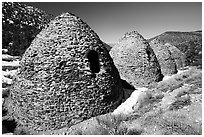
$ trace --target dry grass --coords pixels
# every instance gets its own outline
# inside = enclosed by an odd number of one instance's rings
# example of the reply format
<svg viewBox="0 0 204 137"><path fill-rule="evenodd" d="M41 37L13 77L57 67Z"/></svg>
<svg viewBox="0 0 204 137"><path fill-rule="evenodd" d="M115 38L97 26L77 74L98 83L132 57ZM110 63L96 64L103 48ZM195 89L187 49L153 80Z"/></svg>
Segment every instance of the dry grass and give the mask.
<svg viewBox="0 0 204 137"><path fill-rule="evenodd" d="M178 135L201 135L202 133L202 128L198 128L184 121L188 119L185 115L177 116L174 114L173 116L173 113L167 117L163 115L164 113L159 114L155 112L142 118L140 121L142 121L141 127L145 130L144 131L142 134L150 135L154 134L171 135L175 134ZM137 122L139 121L134 121Z"/></svg>
<svg viewBox="0 0 204 137"><path fill-rule="evenodd" d="M153 85L149 88L153 89L158 90L162 92L170 92L178 88L184 86L182 85L187 84L191 85L194 84L197 89L198 87L202 88L202 71L198 69L194 68L191 68L191 69L179 74L177 74L167 80L162 81L156 84L157 85Z"/></svg>

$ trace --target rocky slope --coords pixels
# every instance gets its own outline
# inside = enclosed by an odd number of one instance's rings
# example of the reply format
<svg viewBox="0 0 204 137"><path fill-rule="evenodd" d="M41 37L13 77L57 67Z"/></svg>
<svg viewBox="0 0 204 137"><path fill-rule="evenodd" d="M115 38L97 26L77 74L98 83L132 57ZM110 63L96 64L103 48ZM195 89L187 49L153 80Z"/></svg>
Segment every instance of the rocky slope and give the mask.
<svg viewBox="0 0 204 137"><path fill-rule="evenodd" d="M164 44L168 43L176 47L182 52L185 54L186 58L186 65L188 65L201 66L202 62L202 31L188 32L180 32L168 31L170 32L161 33L163 34L154 37L148 40L148 42L156 38L158 39Z"/></svg>
<svg viewBox="0 0 204 137"><path fill-rule="evenodd" d="M24 53L27 48L31 43L31 42L44 26L49 22L52 17L52 15L48 14L41 10L18 2L2 2L2 47L6 49L8 49L8 53L11 55L20 56Z"/></svg>

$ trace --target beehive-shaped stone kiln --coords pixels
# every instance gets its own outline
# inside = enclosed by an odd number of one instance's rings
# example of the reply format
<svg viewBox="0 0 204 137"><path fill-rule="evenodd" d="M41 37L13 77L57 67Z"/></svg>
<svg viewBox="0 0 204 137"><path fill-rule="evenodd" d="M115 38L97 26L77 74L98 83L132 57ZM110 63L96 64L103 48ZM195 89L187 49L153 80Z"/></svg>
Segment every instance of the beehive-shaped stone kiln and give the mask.
<svg viewBox="0 0 204 137"><path fill-rule="evenodd" d="M173 57L175 61L177 68L178 69L186 66L185 59L186 61L186 57L185 54L181 52L178 48L174 46L169 43L166 43L165 45L169 50L171 53L171 54Z"/></svg>
<svg viewBox="0 0 204 137"><path fill-rule="evenodd" d="M7 108L10 115L13 115L13 117L19 125L25 127L33 132L52 130L70 126L94 116L107 113L112 111L119 105L123 95L123 91L121 86L119 74L108 52L102 42L94 31L84 22L79 18L69 13L64 13L56 18L48 24L48 26L39 33L25 53L20 63L20 69L14 81L14 84L7 102L8 102Z"/></svg>
<svg viewBox="0 0 204 137"><path fill-rule="evenodd" d="M176 61L175 63L174 57L173 57L171 52L170 51L167 46L164 45L156 38L154 39L150 42L150 45L156 55L156 56L161 67L161 70L163 75L167 75L176 74L177 72Z"/></svg>
<svg viewBox="0 0 204 137"><path fill-rule="evenodd" d="M110 54L112 57L117 68L118 68L121 78L124 79L131 84L136 87L139 86L147 86L153 82L157 82L162 80L163 76L161 72L160 66L157 60L156 56L146 40L136 31L132 31L132 32L127 33L120 39L118 44L111 49Z"/></svg>

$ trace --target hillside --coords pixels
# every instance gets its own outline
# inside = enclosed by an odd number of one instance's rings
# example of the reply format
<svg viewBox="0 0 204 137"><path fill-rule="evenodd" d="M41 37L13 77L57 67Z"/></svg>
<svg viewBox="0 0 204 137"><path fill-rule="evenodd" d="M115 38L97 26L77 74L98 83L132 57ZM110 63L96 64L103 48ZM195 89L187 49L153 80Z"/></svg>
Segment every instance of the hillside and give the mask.
<svg viewBox="0 0 204 137"><path fill-rule="evenodd" d="M8 49L8 54L17 56L22 55L27 48L35 37L41 30L50 20L52 17L52 15L48 14L41 10L21 3L15 2L3 2L2 5L2 48Z"/></svg>
<svg viewBox="0 0 204 137"><path fill-rule="evenodd" d="M163 44L168 43L172 45L177 47L181 52L185 53L186 57L186 64L191 66L198 66L202 64L202 31L184 32L170 31L168 31L152 38L148 39L148 43L149 42L156 38L160 40Z"/></svg>
<svg viewBox="0 0 204 137"><path fill-rule="evenodd" d="M202 31L185 32L174 31L169 31L165 32L159 35L149 39L147 40L150 41L156 38L158 38L161 42L165 43L169 43L174 45L174 44L176 45L180 43L192 41L198 41L202 39Z"/></svg>

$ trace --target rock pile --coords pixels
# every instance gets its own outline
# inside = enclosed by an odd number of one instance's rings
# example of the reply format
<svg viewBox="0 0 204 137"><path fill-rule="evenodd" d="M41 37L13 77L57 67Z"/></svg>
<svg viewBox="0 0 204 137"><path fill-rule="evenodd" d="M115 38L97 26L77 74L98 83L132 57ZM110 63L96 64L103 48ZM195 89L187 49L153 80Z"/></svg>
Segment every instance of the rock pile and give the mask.
<svg viewBox="0 0 204 137"><path fill-rule="evenodd" d="M159 64L157 60L156 56L146 40L136 31L131 31L133 32L126 33L119 41L118 45L113 47L110 52L110 54L112 57L114 61L114 63L118 69L121 77L131 84L135 86L147 86L151 83L161 81L163 77L161 73L160 65Z"/></svg>
<svg viewBox="0 0 204 137"><path fill-rule="evenodd" d="M88 25L79 18L69 13L64 13L56 18L48 24L48 27L42 30L35 38L30 46L26 51L20 63L20 69L17 74L9 97L7 101L7 107L9 113L23 129L33 133L43 131L59 129L63 127L70 127L70 126L92 117L113 111L120 103L123 96L123 92L119 74L107 50L98 36Z"/></svg>
<svg viewBox="0 0 204 137"><path fill-rule="evenodd" d="M156 55L156 56L161 67L162 74L165 75L169 75L177 73L177 69L176 64L172 55L169 49L165 46L157 39L156 38L154 39L150 42L150 45Z"/></svg>
<svg viewBox="0 0 204 137"><path fill-rule="evenodd" d="M177 68L177 69L182 68L186 66L185 61L186 59L184 58L186 58L184 53L183 53L176 47L168 43L166 43L165 46L167 46L169 50L171 53L171 54L173 57L175 61Z"/></svg>

